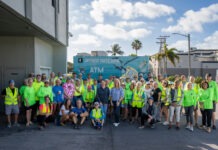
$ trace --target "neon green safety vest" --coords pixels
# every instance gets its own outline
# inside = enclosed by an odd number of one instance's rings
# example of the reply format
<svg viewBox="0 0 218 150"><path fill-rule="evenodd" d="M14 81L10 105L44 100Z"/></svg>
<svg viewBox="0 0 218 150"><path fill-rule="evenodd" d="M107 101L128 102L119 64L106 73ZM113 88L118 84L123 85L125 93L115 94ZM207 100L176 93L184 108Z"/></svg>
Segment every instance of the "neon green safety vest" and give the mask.
<svg viewBox="0 0 218 150"><path fill-rule="evenodd" d="M101 118L103 114L102 115L102 110L100 108L96 110L97 109L94 109L92 110L92 114L93 118L97 119Z"/></svg>
<svg viewBox="0 0 218 150"><path fill-rule="evenodd" d="M82 94L82 86L79 87L75 86L76 89L80 91L80 93L75 90L74 96L81 96Z"/></svg>
<svg viewBox="0 0 218 150"><path fill-rule="evenodd" d="M137 90L137 88L134 92L133 98L132 107L142 108L144 103L144 102L143 98L141 98L143 94L143 92L141 89L138 93Z"/></svg>
<svg viewBox="0 0 218 150"><path fill-rule="evenodd" d="M5 104L6 105L17 105L18 103L18 88L15 88L14 94L13 94L11 89L10 88L9 86L8 88L6 88Z"/></svg>

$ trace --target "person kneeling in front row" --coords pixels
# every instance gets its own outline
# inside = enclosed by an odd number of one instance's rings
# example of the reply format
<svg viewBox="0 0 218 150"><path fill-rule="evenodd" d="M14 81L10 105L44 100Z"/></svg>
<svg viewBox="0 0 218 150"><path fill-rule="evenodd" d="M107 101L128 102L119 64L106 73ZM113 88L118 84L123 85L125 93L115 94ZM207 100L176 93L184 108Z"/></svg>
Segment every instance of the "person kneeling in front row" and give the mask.
<svg viewBox="0 0 218 150"><path fill-rule="evenodd" d="M141 125L139 128L139 129L143 129L145 126L145 122L146 120L148 124L149 123L151 128L154 128L155 118L155 117L157 113L156 107L155 106L153 102L153 97L150 97L148 100L148 104L145 104L145 105L142 109Z"/></svg>
<svg viewBox="0 0 218 150"><path fill-rule="evenodd" d="M101 129L103 127L104 121L105 116L103 110L99 107L99 103L97 102L95 102L94 105L94 109L92 109L90 116L92 124L94 127L94 128L99 129Z"/></svg>
<svg viewBox="0 0 218 150"><path fill-rule="evenodd" d="M46 127L47 124L45 123L51 122L53 121L52 112L53 111L52 108L52 103L51 105L49 96L45 96L45 102L42 104L40 104L38 112L37 121L38 121L39 129L41 130L45 127Z"/></svg>
<svg viewBox="0 0 218 150"><path fill-rule="evenodd" d="M86 119L87 115L88 117L88 113L87 110L82 106L82 102L79 98L76 102L76 107L72 108L70 115L70 116L73 120L74 126L75 129L79 129L83 124Z"/></svg>

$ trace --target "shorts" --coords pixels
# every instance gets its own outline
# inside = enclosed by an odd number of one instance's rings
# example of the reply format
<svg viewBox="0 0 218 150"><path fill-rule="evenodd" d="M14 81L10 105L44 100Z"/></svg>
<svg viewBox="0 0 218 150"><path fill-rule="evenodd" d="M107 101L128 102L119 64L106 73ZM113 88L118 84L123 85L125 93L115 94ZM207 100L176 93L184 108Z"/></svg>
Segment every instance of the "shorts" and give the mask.
<svg viewBox="0 0 218 150"><path fill-rule="evenodd" d="M213 112L216 112L216 101L213 101Z"/></svg>
<svg viewBox="0 0 218 150"><path fill-rule="evenodd" d="M32 106L26 107L25 106L25 110L28 110L32 109L33 110L35 106L33 104Z"/></svg>
<svg viewBox="0 0 218 150"><path fill-rule="evenodd" d="M19 114L19 109L18 105L5 105L5 114L8 115L15 114Z"/></svg>
<svg viewBox="0 0 218 150"><path fill-rule="evenodd" d="M63 99L59 100L61 99L57 100L54 99L53 103L57 104L58 103L63 103L65 101Z"/></svg>

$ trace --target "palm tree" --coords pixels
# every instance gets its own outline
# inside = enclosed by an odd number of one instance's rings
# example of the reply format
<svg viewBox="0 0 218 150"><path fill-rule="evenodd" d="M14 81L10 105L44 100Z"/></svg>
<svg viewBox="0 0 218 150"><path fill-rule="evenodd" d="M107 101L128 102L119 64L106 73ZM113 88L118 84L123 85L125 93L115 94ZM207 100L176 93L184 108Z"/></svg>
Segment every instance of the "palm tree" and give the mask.
<svg viewBox="0 0 218 150"><path fill-rule="evenodd" d="M136 51L136 55L137 55L137 51L142 48L142 44L141 41L140 41L137 39L135 39L132 43L131 45L134 50Z"/></svg>
<svg viewBox="0 0 218 150"><path fill-rule="evenodd" d="M111 46L111 50L108 50L107 53L112 53L112 56L116 56L118 53L118 55L122 55L125 53L121 50L121 46L120 48L119 44L115 44Z"/></svg>
<svg viewBox="0 0 218 150"><path fill-rule="evenodd" d="M157 56L155 56L156 58L159 62L163 60L164 62L164 70L165 70L164 72L167 76L167 60L169 60L174 66L174 67L176 66L175 61L176 59L179 63L179 56L174 52L178 50L176 48L172 48L168 49L166 44L164 44L164 47L162 52L155 55Z"/></svg>

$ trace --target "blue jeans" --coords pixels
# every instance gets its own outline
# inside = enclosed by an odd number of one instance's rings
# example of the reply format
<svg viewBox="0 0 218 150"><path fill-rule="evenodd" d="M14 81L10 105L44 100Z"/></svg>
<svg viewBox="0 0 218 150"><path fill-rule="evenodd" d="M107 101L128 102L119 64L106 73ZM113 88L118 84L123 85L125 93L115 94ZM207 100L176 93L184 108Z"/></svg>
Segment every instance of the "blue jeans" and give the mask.
<svg viewBox="0 0 218 150"><path fill-rule="evenodd" d="M113 103L113 111L115 118L115 123L119 123L120 121L120 106L121 105L117 106L117 101L112 101Z"/></svg>
<svg viewBox="0 0 218 150"><path fill-rule="evenodd" d="M106 119L107 114L108 104L103 104L102 103L101 108L103 110L105 117L105 121Z"/></svg>

